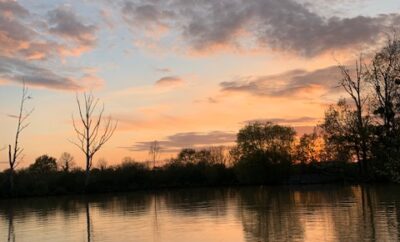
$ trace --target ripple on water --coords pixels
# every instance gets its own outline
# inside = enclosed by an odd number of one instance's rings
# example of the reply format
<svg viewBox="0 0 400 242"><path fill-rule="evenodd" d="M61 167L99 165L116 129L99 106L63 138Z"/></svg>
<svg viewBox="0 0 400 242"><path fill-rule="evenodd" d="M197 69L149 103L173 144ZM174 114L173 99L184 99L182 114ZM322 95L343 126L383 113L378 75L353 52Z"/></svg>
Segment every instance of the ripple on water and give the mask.
<svg viewBox="0 0 400 242"><path fill-rule="evenodd" d="M97 241L101 242L124 241L180 242L221 241L341 241L398 241L400 228L400 199L399 186L331 186L310 186L294 188L282 187L252 187L232 189L192 189L151 193L139 193L112 195L99 195L82 198L41 198L7 201L0 201L0 242L9 240L21 242L28 241L58 241L62 242L77 241Z"/></svg>

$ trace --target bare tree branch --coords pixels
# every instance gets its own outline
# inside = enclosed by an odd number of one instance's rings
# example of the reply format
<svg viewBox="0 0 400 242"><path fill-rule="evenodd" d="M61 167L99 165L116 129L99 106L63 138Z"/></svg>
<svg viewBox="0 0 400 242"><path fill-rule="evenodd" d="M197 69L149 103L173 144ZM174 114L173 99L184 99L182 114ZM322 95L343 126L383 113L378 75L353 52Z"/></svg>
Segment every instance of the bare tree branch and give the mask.
<svg viewBox="0 0 400 242"><path fill-rule="evenodd" d="M10 189L12 192L14 184L13 179L14 171L23 158L23 151L24 149L20 147L19 141L21 133L31 124L26 122L29 117L30 117L34 110L34 109L27 111L25 109L25 104L31 97L28 92L28 88L26 87L25 82L23 82L22 93L19 109L19 112L17 118L17 127L15 137L14 146L8 144L8 153L10 173L9 172L10 185Z"/></svg>
<svg viewBox="0 0 400 242"><path fill-rule="evenodd" d="M76 95L76 100L78 108L80 120L80 126L76 121L72 115L72 122L77 141L69 141L76 146L85 154L86 160L86 176L85 187L88 185L90 170L92 166L93 157L113 135L117 126L117 121L112 120L111 116L106 119L103 118L104 112L104 105L99 109L98 107L99 99L94 97L92 93L83 93L83 104L77 93ZM104 126L102 127L103 122Z"/></svg>

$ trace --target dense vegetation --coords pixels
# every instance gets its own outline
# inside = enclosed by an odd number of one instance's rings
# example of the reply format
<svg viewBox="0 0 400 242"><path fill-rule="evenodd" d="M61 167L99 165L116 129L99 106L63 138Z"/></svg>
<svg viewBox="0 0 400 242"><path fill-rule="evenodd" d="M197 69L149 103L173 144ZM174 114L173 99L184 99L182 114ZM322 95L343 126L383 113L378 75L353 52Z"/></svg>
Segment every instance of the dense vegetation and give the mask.
<svg viewBox="0 0 400 242"><path fill-rule="evenodd" d="M161 167L151 168L143 163L136 162L127 157L120 165L108 167L104 165L91 169L91 179L88 187L84 190L85 176L85 170L77 168L67 170L62 168L60 164L57 164L55 159L46 155L39 157L29 168L17 170L14 176L15 185L12 195L20 197L27 196L54 195L67 194L130 191L141 189L151 189L196 186L211 186L253 184L304 183L315 183L344 180L355 181L357 172L355 163L317 162L306 165L292 164L287 154L273 153L252 154L233 164L212 161L215 157L209 149L205 149L197 151L192 149L183 149L178 156ZM10 197L7 171L0 173L1 197Z"/></svg>
<svg viewBox="0 0 400 242"><path fill-rule="evenodd" d="M138 162L126 157L120 165L109 167L103 159L96 168L91 168L92 156L88 161L86 171L74 167L73 157L65 152L58 160L46 155L40 157L28 168L16 170L10 169L0 173L1 196L22 196L56 194L66 194L86 192L104 192L127 191L139 189L185 186L260 184L293 184L341 181L389 181L400 182L400 40L392 39L369 60L360 59L353 67L338 65L343 77L338 82L347 95L326 110L323 122L316 127L313 133L298 137L292 127L278 125L268 122L253 122L246 125L238 132L235 147L216 147L200 149L184 149L174 158L157 167L153 165ZM154 160L160 150L155 146L151 150Z"/></svg>

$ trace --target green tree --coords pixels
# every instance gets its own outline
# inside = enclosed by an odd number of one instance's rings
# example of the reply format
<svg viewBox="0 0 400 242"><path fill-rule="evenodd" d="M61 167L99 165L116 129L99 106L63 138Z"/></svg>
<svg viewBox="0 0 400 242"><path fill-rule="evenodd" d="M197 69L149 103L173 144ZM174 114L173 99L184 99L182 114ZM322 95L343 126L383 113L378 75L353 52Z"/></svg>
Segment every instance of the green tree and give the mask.
<svg viewBox="0 0 400 242"><path fill-rule="evenodd" d="M314 133L308 134L304 134L300 137L299 142L296 146L295 151L295 160L303 164L308 164L312 162L316 162L321 160L322 156L321 147L321 140L316 131L312 132Z"/></svg>
<svg viewBox="0 0 400 242"><path fill-rule="evenodd" d="M256 183L258 184L279 182L288 177L292 160L292 150L295 137L295 132L293 128L274 124L269 122L253 122L255 123L250 123L240 130L237 136L237 146L232 152L235 156L237 160L234 166L236 172L239 180L244 183Z"/></svg>
<svg viewBox="0 0 400 242"><path fill-rule="evenodd" d="M347 162L351 160L353 153L352 137L354 134L355 121L354 117L354 112L351 111L349 106L344 99L340 99L336 105L331 105L325 112L324 120L320 127L323 132L323 136L325 144L325 148L326 160L335 161Z"/></svg>
<svg viewBox="0 0 400 242"><path fill-rule="evenodd" d="M56 159L50 156L46 155L42 155L36 159L34 163L29 166L29 170L33 172L42 173L48 173L57 171L57 164Z"/></svg>
<svg viewBox="0 0 400 242"><path fill-rule="evenodd" d="M383 175L396 182L400 182L400 39L395 36L387 41L386 45L379 51L374 56L371 63L368 68L367 73L368 80L372 87L373 98L371 104L371 108L375 116L374 136L372 148L373 164L374 171L379 175Z"/></svg>
<svg viewBox="0 0 400 242"><path fill-rule="evenodd" d="M188 148L184 148L179 152L177 157L177 161L185 163L195 163L196 159L196 150L194 149Z"/></svg>
<svg viewBox="0 0 400 242"><path fill-rule="evenodd" d="M214 158L212 154L210 149L203 149L197 150L190 148L184 148L179 152L177 156L177 161L188 164L186 163L191 163L195 164L202 163L212 163Z"/></svg>
<svg viewBox="0 0 400 242"><path fill-rule="evenodd" d="M296 133L293 128L274 124L270 122L255 122L247 125L238 132L237 139L237 147L239 151L241 156L247 156L251 155L255 153L264 152L272 152L285 153L289 154L291 153L295 135Z"/></svg>
<svg viewBox="0 0 400 242"><path fill-rule="evenodd" d="M400 40L395 37L388 40L387 44L379 51L375 55L370 66L367 70L367 80L373 87L372 92L374 96L372 106L374 110L374 114L380 119L380 124L383 128L379 131L385 136L395 136L398 128L398 123L396 119L399 115L400 101L400 90L399 86L400 82Z"/></svg>

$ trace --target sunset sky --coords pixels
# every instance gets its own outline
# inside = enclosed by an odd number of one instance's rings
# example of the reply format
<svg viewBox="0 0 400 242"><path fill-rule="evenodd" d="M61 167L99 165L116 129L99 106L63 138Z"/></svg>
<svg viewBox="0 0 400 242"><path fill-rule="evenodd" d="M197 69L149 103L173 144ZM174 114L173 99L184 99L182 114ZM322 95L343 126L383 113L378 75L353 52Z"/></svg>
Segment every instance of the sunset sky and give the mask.
<svg viewBox="0 0 400 242"><path fill-rule="evenodd" d="M77 113L75 94L90 90L105 103L105 112L118 121L118 127L112 139L94 159L105 158L111 164L119 163L123 157L130 156L140 160L148 159L148 142L159 140L164 151L163 158L168 158L179 148L231 144L239 128L250 120L268 120L281 124L296 126L299 132L304 132L320 121L327 105L334 103L341 94L337 84L338 77L337 63L352 64L361 52L366 53L378 47L384 32L388 32L400 25L400 0L199 0L125 0L47 1L25 0L18 1L0 0L0 148L13 142L16 126L16 119L21 91L21 81L25 80L33 98L28 101L27 108L34 108L29 127L22 135L21 141L25 155L21 167L27 166L39 155L48 154L57 158L65 151L74 155L78 164L83 165L83 155L67 140L75 138L71 120ZM7 161L7 152L3 150L0 154L0 161ZM6 163L0 163L0 169L6 168Z"/></svg>

